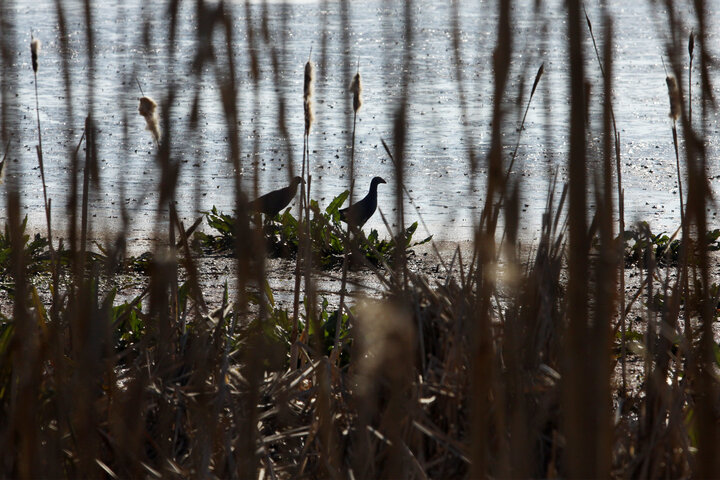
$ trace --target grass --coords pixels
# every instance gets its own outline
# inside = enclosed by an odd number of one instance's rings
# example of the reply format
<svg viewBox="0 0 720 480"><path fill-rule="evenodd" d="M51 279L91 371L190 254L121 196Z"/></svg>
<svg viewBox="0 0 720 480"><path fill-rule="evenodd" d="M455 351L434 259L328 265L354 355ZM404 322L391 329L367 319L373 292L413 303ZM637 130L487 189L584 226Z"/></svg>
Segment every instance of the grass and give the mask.
<svg viewBox="0 0 720 480"><path fill-rule="evenodd" d="M393 165L397 227L385 237L376 231L347 233L337 216L350 191L333 199L324 209L312 197L312 164L323 140L311 133L309 114L303 136L303 178L297 217L291 208L262 224L247 221L246 192L236 174L232 215L214 209L204 214L207 230L184 226L174 208L180 168L175 143L200 133L194 121L187 132L170 120L177 87L169 78L157 103L164 134L155 138L155 161L160 172L154 246L135 258L125 252L129 213L122 206L123 230L106 244L93 244L92 195L97 192L102 133L95 125L91 100L80 145L68 145L67 198L52 202L43 179L54 164L46 161L40 130L40 95L36 95L39 159L47 233L29 234L19 201L27 184L8 162L6 227L0 238L0 269L4 280L0 319L0 459L3 476L15 478L137 477L280 478L672 477L718 478L720 348L715 334L720 292L711 275L712 251L720 248L720 231L709 229L706 211L712 204L704 146L711 116L685 116L683 65L691 59L700 73L700 93L693 96L705 113L713 106L706 17L702 10L680 20L672 7L666 11L667 61L679 92L671 130L679 183L684 183L681 227L676 234L653 234L647 224L625 229L619 134L613 110L613 20L602 8L601 33L571 0L565 10L570 78L568 184L551 175L538 243L529 250L519 242L522 179L510 168L524 158L519 146L525 117L535 96L548 96L541 66L527 101L514 102L520 129L512 125L509 100L526 98L524 81L515 93L511 2L499 1L493 51L492 129L487 150L472 141L466 161L473 175L486 159L488 176L473 178L484 204L475 221L472 248L441 255L431 237L415 242L417 225L402 208L409 198L407 144L412 108L413 4L405 3L402 101L395 108L393 137L383 144ZM194 70L214 78L222 108L229 167L243 172L245 114L260 111L261 67L280 91L281 46L268 31L269 6L244 11L252 93L239 91L235 6L197 3L197 51L190 56ZM476 109L460 68L463 57L458 5L452 3L450 32L461 111ZM346 95L347 151L342 158L354 181L356 126L360 100ZM408 261L413 248L429 242L443 270L428 278ZM60 43L69 123L77 106L68 59L73 55L64 33ZM348 2L340 2L340 17L347 84L353 74ZM356 268L375 279L379 293L369 296L347 291ZM323 42L314 58L319 68L315 92L302 100L327 101L322 80L329 56ZM591 38L602 77L590 79L581 45ZM288 140L287 102L282 93L277 96L279 143ZM97 72L94 43L89 40L86 83L92 100ZM230 273L207 279L204 263L219 252ZM1 144L17 150L16 125L3 113ZM0 58L4 88L12 90L19 63ZM178 25L178 2L168 4L167 36L172 47ZM43 56L35 52L32 80L43 94ZM602 102L602 128L586 121L591 102ZM686 22L696 25L690 58L683 57ZM62 214L70 220L67 235L52 235L52 221ZM54 5L60 33L71 25L62 1ZM286 260L280 284L270 272L269 256ZM92 41L94 3L88 2L82 24ZM132 273L138 285L126 292L118 273ZM10 9L0 8L0 24L17 25ZM604 139L598 151L585 144L590 133ZM290 143L286 147L288 180L294 176ZM10 35L0 37L3 52L16 48ZM586 99L592 80L605 95ZM201 94L200 82L192 79L182 86ZM260 169L254 163L253 185L260 185ZM178 68L189 60L172 54ZM143 45L150 49L148 24ZM215 49L201 48L211 37ZM502 154L515 144L511 159Z"/></svg>

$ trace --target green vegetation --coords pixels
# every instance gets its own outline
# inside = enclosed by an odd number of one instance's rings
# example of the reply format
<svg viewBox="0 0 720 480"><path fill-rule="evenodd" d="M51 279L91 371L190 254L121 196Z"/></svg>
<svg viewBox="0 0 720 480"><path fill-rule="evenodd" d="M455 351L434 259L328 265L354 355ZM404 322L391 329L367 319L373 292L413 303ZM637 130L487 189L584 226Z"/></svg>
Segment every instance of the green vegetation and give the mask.
<svg viewBox="0 0 720 480"><path fill-rule="evenodd" d="M626 265L642 265L643 256L650 250L660 266L677 266L680 258L682 243L681 239L676 238L680 232L679 228L675 234L670 236L665 232L653 234L647 222L642 222L634 228L625 231L624 240ZM720 251L720 229L715 229L705 234L706 248L710 251ZM689 261L694 262L693 258L697 258L697 249L689 252Z"/></svg>
<svg viewBox="0 0 720 480"><path fill-rule="evenodd" d="M344 239L346 235L346 230L339 217L339 209L347 199L349 192L345 191L333 199L323 212L316 200L309 202L312 215L309 225L312 251L319 267L323 269L335 268L342 264L347 243ZM297 254L300 234L298 220L290 213L292 208L287 208L284 212L271 219L266 219L263 225L263 231L266 241L266 247L270 257L291 258ZM230 251L234 246L234 237L236 230L236 217L219 212L214 206L205 216L208 225L215 233L214 235L200 232L195 233L196 244L207 252ZM390 262L395 254L397 242L395 238L381 239L377 230L373 229L366 238L361 231L356 238L359 254L373 265L377 266L384 262ZM412 248L430 242L433 236L427 237L420 241L412 242L419 223L414 222L402 232L399 243L406 254L412 252Z"/></svg>

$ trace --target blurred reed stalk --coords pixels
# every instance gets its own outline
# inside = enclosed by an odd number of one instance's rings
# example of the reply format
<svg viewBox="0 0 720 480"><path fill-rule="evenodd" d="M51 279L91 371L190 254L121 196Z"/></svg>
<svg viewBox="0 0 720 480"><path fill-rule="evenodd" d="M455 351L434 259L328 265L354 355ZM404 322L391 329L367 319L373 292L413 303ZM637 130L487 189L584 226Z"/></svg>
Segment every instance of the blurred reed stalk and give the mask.
<svg viewBox="0 0 720 480"><path fill-rule="evenodd" d="M312 174L311 176L309 142L312 126L315 120L314 102L315 88L315 66L311 59L312 53L312 47L304 71L304 80L303 97L305 128L304 135L304 168L307 172L305 193L306 197L304 202L305 212L305 226L306 240L303 246L305 250L302 257L304 263L306 311L307 318L309 319L307 327L311 321L316 321L317 305L316 293L312 274L314 266L314 262L312 249L310 208L311 204ZM318 340L317 348L321 348L322 342ZM315 325L315 331L319 331L319 325Z"/></svg>
<svg viewBox="0 0 720 480"><path fill-rule="evenodd" d="M685 205L683 193L683 184L681 168L679 158L679 148L677 126L677 122L680 118L682 113L682 106L678 82L674 75L668 74L666 69L666 82L670 107L669 116L672 122L672 132L677 174L680 215L681 219L681 247L679 264L680 276L680 281L678 284L680 288L678 295L687 301L689 293L690 295L688 264L690 244L690 239L688 225L686 218ZM685 334L688 338L692 338L692 329L689 312L686 309L685 316ZM665 67L664 60L662 65Z"/></svg>
<svg viewBox="0 0 720 480"><path fill-rule="evenodd" d="M680 101L680 95L676 77L667 74L666 81L670 105L670 109L669 116L672 121L672 129L673 143L676 161L676 165L678 184L678 191L680 203L680 213L683 230L685 229L685 220L681 169L679 159L679 151L677 127L677 121L681 114L682 107Z"/></svg>
<svg viewBox="0 0 720 480"><path fill-rule="evenodd" d="M353 77L348 90L352 94L353 102L353 124L351 140L350 159L350 181L349 208L353 205L353 201L355 170L355 141L357 117L362 104L362 82L359 70L359 59L357 71ZM348 222L345 234L345 243L340 291L339 311L336 323L336 327L334 343L334 363L339 362L340 354L340 340L341 324L343 313L347 308L345 304L348 266L349 256L352 249L352 245L350 237L350 225Z"/></svg>
<svg viewBox="0 0 720 480"><path fill-rule="evenodd" d="M626 317L625 278L625 242L624 191L622 185L622 167L620 149L620 135L617 128L612 99L612 74L611 70L612 52L606 44L606 48L604 61L601 60L591 21L583 5L583 10L588 28L592 41L596 59L602 75L604 84L604 107L610 110L603 115L608 115L611 122L617 183L619 240L617 246L617 261L619 280L618 288L620 293L618 300L619 327L621 335L621 377L622 381L620 397L624 399L627 389L627 358ZM612 20L605 10L606 35L612 30ZM606 143L611 131L604 124L604 132ZM604 146L604 153L608 150L607 142Z"/></svg>
<svg viewBox="0 0 720 480"><path fill-rule="evenodd" d="M534 80L530 95L524 111L522 119L518 132L518 136L505 177L504 183L507 184L511 172L514 165L522 136L527 115L538 84L544 72L544 62L539 67Z"/></svg>
<svg viewBox="0 0 720 480"><path fill-rule="evenodd" d="M609 460L600 455L601 439L595 435L599 402L606 402L605 398L596 398L594 387L603 380L591 364L598 359L585 350L596 341L590 336L589 283L588 273L590 269L588 253L590 249L590 238L587 221L588 210L587 193L588 189L587 170L585 65L580 23L581 19L581 6L579 0L571 0L567 2L568 49L570 60L570 143L568 160L569 180L569 222L568 299L567 338L563 350L563 385L562 390L563 430L567 443L567 471L569 476L579 478L599 477L606 478L609 474Z"/></svg>
<svg viewBox="0 0 720 480"><path fill-rule="evenodd" d="M689 68L688 66L688 123L690 128L692 128L692 71L694 55L695 39L694 31L691 31L689 35L688 42Z"/></svg>
<svg viewBox="0 0 720 480"><path fill-rule="evenodd" d="M308 236L310 232L309 207L310 174L309 167L309 150L308 146L310 133L314 119L313 91L314 87L314 66L311 59L312 49L304 68L303 91L303 101L304 123L302 163L301 176L303 180L300 185L300 198L298 222L299 229L298 248L296 258L294 295L293 306L293 342L298 338L299 326L300 285L303 273L305 276L305 291L307 296L309 290L311 259L307 256L309 252L309 243ZM308 317L303 338L309 333L309 322L312 320ZM295 361L297 355L292 355L291 362Z"/></svg>

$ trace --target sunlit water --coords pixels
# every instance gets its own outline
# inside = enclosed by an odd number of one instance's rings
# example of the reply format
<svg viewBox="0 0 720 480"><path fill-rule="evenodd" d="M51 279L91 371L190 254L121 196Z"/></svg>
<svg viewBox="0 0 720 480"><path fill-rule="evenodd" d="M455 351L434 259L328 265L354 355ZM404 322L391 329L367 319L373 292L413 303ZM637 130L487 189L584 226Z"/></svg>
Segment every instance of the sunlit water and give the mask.
<svg viewBox="0 0 720 480"><path fill-rule="evenodd" d="M121 204L129 208L131 241L149 238L155 226L160 174L151 137L137 111L138 78L144 92L162 103L170 88L177 88L170 115L172 158L181 163L177 197L180 213L188 221L214 206L231 213L234 203L234 175L241 175L243 185L252 191L255 164L259 173L259 193L288 184L289 146L296 175L301 164L303 122L302 99L303 66L310 52L317 66L316 121L310 139L313 196L323 205L349 187L348 148L351 120L346 61L352 74L359 62L364 84L364 103L357 122L356 191L363 196L373 175L382 175L389 183L380 187L380 208L394 224L394 171L380 140L393 144L393 119L400 100L405 40L402 2L350 2L349 52L344 50L338 3L313 1L267 4L272 42L279 55L279 83L273 75L267 44L259 33L262 4L250 5L261 78L256 92L250 75L245 2L230 2L233 21L233 55L239 88L241 171L235 172L229 160L229 139L213 65L207 65L199 76L190 69L198 48L195 2L182 4L176 45L168 45L168 16L165 4L135 1L96 2L92 13L95 39L94 106L101 162L99 190L92 195L90 208L95 235L119 229ZM452 42L451 11L446 3L427 0L414 2L405 182L431 232L443 240L469 239L483 203L493 95L492 52L495 44L496 6L493 2L461 2L461 70L468 102L466 118L460 107ZM20 180L22 206L34 231L45 229L40 177L35 150L37 142L34 87L29 48L30 30L43 41L38 79L40 111L48 191L53 201L54 229L66 227L65 203L69 185L69 149L78 143L90 102L89 69L82 2L64 2L70 35L73 117L68 119L56 12L53 0L2 2L6 14L13 13L15 28L2 31L15 38L10 80L17 82L17 96L5 92L12 137L9 174ZM611 1L615 25L614 105L620 134L627 221L647 219L655 230L673 230L679 223L677 184L665 75L661 61L667 31L664 12L643 2ZM521 237L529 242L537 238L551 174L557 168L560 180L566 180L569 93L566 31L562 1L551 1L536 12L533 1L525 1L513 9L513 67L506 98L505 161L509 160L519 134L517 129L536 70L544 61L546 70L530 109L512 176L521 180ZM590 144L600 145L602 85L589 34L585 46L588 75L593 84ZM708 147L711 184L716 188L717 115L709 118ZM190 109L197 85L201 94L199 130L189 130ZM218 27L212 44L222 71L226 65L224 41ZM588 5L600 48L604 42L600 10ZM278 125L279 99L285 101L289 138L282 138ZM709 11L710 46L717 45L717 10ZM695 118L699 119L699 69L693 71ZM469 149L472 145L480 162L477 176L470 175ZM413 206L406 204L406 223L419 219ZM149 22L150 48L143 47L143 23ZM385 230L378 213L367 226ZM710 210L711 227L719 227L714 207ZM598 160L592 160L587 170L600 172ZM322 35L327 32L324 68ZM687 61L682 80L687 86ZM714 86L720 83L713 69ZM522 90L522 105L515 102Z"/></svg>

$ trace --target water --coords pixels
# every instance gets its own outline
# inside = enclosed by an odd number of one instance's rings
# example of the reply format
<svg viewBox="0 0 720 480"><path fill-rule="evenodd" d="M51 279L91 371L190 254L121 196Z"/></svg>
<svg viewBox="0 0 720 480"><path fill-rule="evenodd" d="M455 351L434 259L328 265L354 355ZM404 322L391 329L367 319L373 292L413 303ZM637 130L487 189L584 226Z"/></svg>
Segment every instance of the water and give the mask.
<svg viewBox="0 0 720 480"><path fill-rule="evenodd" d="M177 88L170 111L172 155L180 164L177 200L186 223L214 205L224 212L232 212L234 175L240 175L246 188L252 189L255 163L260 172L259 193L287 185L289 162L300 172L303 124L302 97L303 66L311 50L317 66L316 120L310 142L314 197L324 205L350 185L347 164L351 109L347 88L358 61L364 81L364 102L357 124L356 167L358 197L364 194L373 175L383 176L389 184L380 186L380 208L394 224L394 170L381 145L381 138L392 144L393 120L400 99L405 39L402 2L350 2L349 52L344 50L338 3L314 1L267 3L271 42L265 42L257 30L254 44L259 57L260 77L256 93L251 80L245 2L229 2L233 23L233 55L239 87L241 171L235 172L230 162L228 135L213 64L196 75L190 67L198 48L195 2L181 4L175 48L168 45L167 6L133 0L94 3L94 106L101 160L99 189L90 200L95 235L120 229L120 205L130 209L131 242L149 238L155 225L160 173L154 158L154 145L137 110L137 76L145 93L162 104L171 85ZM492 61L497 17L494 2L461 2L461 68L468 104L465 118L460 107L453 55L450 7L443 2L424 0L414 2L406 183L433 235L446 240L469 239L481 207L486 179L485 157L489 148L493 82ZM38 79L40 111L48 192L53 201L54 227L61 231L66 224L64 206L69 184L69 149L78 143L91 98L82 2L64 2L71 50L72 120L68 119L56 12L52 0L4 2L0 8L14 16L14 28L2 31L14 39L10 80L17 82L17 95L7 99L13 133L10 174L21 178L21 199L32 229L43 230L45 225L39 170L37 166L34 84L29 53L30 30L43 41ZM615 0L610 5L615 21L615 112L620 133L627 220L648 219L655 231L674 230L679 223L677 184L664 70L660 60L667 34L662 10L644 3ZM525 102L538 66L545 62L545 72L529 112L513 176L522 181L522 239L536 240L551 173L557 168L561 180L566 178L569 92L563 1L549 1L536 14L533 1L522 1L513 9L513 64L507 96L506 161L510 159ZM589 36L586 41L587 75L593 84L590 144L599 145L602 120L600 76ZM709 117L708 158L713 159L717 150L717 114ZM212 43L221 72L226 67L224 39L217 28ZM189 130L191 107L196 91L200 94L199 130ZM278 126L279 99L285 102L289 138L283 138ZM708 11L709 45L717 44L717 11ZM603 43L600 11L588 5L598 42ZM468 151L472 144L481 162L477 176L471 176ZM252 25L260 29L262 3L249 5ZM278 50L279 71L274 77L269 51L271 45ZM711 185L716 188L720 179L715 162L710 162ZM699 96L699 70L693 70L694 95ZM413 206L406 205L407 222L418 219ZM327 33L324 69L321 65L323 30ZM384 230L379 214L367 226ZM719 227L715 209L710 209L711 228ZM599 171L599 163L591 160L589 171ZM716 70L711 70L715 87L720 83ZM150 38L150 48L143 47L143 34ZM694 101L697 120L701 105ZM687 86L687 65L682 82ZM522 90L522 104L515 102Z"/></svg>

